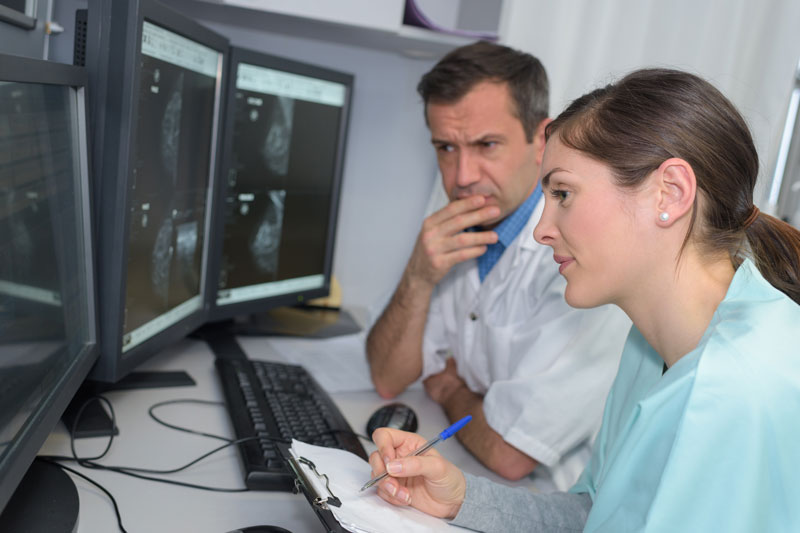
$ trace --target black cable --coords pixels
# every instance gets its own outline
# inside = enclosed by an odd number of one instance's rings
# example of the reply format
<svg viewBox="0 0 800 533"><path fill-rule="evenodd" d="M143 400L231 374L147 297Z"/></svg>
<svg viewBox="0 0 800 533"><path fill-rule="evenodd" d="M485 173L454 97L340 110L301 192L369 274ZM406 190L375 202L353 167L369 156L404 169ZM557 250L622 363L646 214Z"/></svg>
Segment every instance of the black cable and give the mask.
<svg viewBox="0 0 800 533"><path fill-rule="evenodd" d="M155 416L154 411L156 408L171 404L186 403L194 403L208 405L225 406L223 402L194 399L178 399L160 402L153 405L148 409L148 413L153 420L167 427L175 430L216 439L222 440L226 442L233 442L230 438L207 433L171 424L162 420Z"/></svg>
<svg viewBox="0 0 800 533"><path fill-rule="evenodd" d="M122 524L122 520L118 505L112 494L100 484L87 476L73 469L59 463L54 460L52 460L46 456L37 456L36 459L43 462L54 465L68 472L80 477L98 488L106 494L112 503L117 520L119 529L123 533L127 533L127 531Z"/></svg>
<svg viewBox="0 0 800 533"><path fill-rule="evenodd" d="M158 470L127 466L105 465L95 462L107 454L109 450L114 437L112 433L104 451L100 455L93 457L79 457L75 448L75 430L83 412L91 401L103 401L108 407L111 413L112 427L116 426L116 419L112 404L107 398L99 395L86 400L77 412L70 437L70 446L73 457L63 456L40 456L46 459L57 461L73 461L83 467L91 469L112 471L140 479L201 490L221 492L247 492L249 488L233 488L213 487L155 477L146 474L168 475L182 471L196 464L206 458L228 447L263 438L282 443L291 443L286 439L269 436L249 437L233 440L229 438L199 431L169 423L155 416L154 410L165 405L183 403L192 403L210 405L225 405L221 402L193 399L179 399L159 402L151 406L148 410L149 415L158 423L174 430L221 440L226 443L205 453L186 464L172 469ZM349 433L367 441L372 441L367 437L356 432L340 429L332 429L310 436L308 440L313 440L323 435L335 433ZM110 493L106 492L114 503Z"/></svg>
<svg viewBox="0 0 800 533"><path fill-rule="evenodd" d="M70 446L72 455L77 458L77 453L75 449L75 437L80 420L86 408L94 401L101 401L107 406L110 412L111 425L111 429L108 442L104 451L99 456L83 458L90 461L100 459L106 455L109 451L114 438L114 431L116 428L116 418L113 406L109 400L105 397L100 395L95 395L86 399L80 407L77 412L70 431Z"/></svg>
<svg viewBox="0 0 800 533"><path fill-rule="evenodd" d="M188 403L193 403L224 406L224 402L193 399L175 399L154 404L148 411L150 415L156 422L172 429L198 435L214 438L228 442L232 442L231 438L206 433L165 422L154 415L153 409L169 404ZM351 430L341 429L331 429L315 434L309 436L307 440L314 440L324 435L339 433L349 434L371 443L372 439L364 435ZM266 437L279 442L290 443L288 440L275 437Z"/></svg>

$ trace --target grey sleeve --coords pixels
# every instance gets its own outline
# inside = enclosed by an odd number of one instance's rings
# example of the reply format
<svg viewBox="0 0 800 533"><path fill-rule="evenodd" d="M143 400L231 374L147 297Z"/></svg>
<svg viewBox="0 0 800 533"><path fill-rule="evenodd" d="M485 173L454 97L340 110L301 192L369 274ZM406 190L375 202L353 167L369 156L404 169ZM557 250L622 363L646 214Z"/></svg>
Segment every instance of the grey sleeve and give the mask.
<svg viewBox="0 0 800 533"><path fill-rule="evenodd" d="M544 494L534 493L524 488L511 488L491 482L487 479L464 473L467 482L465 499L458 514L449 524L464 528L487 533L502 533L518 531L538 533L575 533L583 531L586 520L592 505L591 497L585 493L578 494L559 492Z"/></svg>

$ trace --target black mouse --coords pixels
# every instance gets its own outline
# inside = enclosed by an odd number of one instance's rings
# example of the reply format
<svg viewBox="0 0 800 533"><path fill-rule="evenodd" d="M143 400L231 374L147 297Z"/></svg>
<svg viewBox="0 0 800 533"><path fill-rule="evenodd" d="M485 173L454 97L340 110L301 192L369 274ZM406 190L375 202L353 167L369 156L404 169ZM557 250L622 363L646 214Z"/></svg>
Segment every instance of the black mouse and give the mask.
<svg viewBox="0 0 800 533"><path fill-rule="evenodd" d="M278 526L268 525L255 525L237 529L227 533L291 533L290 531Z"/></svg>
<svg viewBox="0 0 800 533"><path fill-rule="evenodd" d="M370 437L375 430L380 427L387 427L399 429L404 431L415 432L418 427L418 421L415 413L408 405L397 402L384 405L378 409L370 416L366 427L367 433Z"/></svg>

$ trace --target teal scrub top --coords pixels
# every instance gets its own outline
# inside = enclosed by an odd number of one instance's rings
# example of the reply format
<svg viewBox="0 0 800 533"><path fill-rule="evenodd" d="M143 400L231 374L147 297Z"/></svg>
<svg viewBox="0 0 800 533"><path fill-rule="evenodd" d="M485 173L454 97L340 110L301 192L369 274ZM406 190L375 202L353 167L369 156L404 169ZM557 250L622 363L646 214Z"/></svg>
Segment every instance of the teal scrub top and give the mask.
<svg viewBox="0 0 800 533"><path fill-rule="evenodd" d="M629 333L616 379L607 399L603 420L590 462L571 492L588 492L594 502L585 527L585 532L767 532L800 531L800 314L800 306L769 284L748 259L737 270L727 293L697 347L663 373L663 361L635 327Z"/></svg>

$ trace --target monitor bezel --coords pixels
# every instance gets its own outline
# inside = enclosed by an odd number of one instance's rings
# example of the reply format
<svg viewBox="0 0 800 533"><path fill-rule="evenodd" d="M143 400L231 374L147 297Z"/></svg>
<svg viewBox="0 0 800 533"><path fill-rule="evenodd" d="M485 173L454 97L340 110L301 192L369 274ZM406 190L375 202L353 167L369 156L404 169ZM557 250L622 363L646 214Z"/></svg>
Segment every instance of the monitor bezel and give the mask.
<svg viewBox="0 0 800 533"><path fill-rule="evenodd" d="M82 212L78 224L82 231L83 245L83 276L87 293L87 340L74 359L67 371L62 374L57 383L42 400L36 410L28 419L19 436L15 438L7 453L0 462L0 510L3 510L43 444L56 425L77 390L88 374L98 355L97 303L96 297L90 172L90 140L87 129L88 119L86 105L86 96L88 81L86 69L54 62L0 54L0 77L2 81L59 85L72 88L76 104L79 153L79 200Z"/></svg>
<svg viewBox="0 0 800 533"><path fill-rule="evenodd" d="M328 295L330 290L336 234L345 156L354 84L354 78L352 74L292 59L231 45L227 79L228 84L224 112L225 122L221 163L219 167L216 193L219 200L214 207L214 231L207 290L209 310L209 321L222 321L239 316L263 312L272 308L303 303L307 300ZM218 283L221 267L224 235L225 213L222 201L226 196L228 187L225 177L232 163L233 151L234 110L236 98L236 79L238 66L243 63L278 70L342 84L346 89L341 122L339 126L332 188L331 209L329 216L323 272L324 281L321 287L290 292L279 295L263 297L222 305L217 304Z"/></svg>
<svg viewBox="0 0 800 533"><path fill-rule="evenodd" d="M108 109L105 110L103 168L99 197L103 198L100 215L97 222L101 235L98 269L101 273L102 318L101 355L91 375L92 379L105 382L116 382L164 348L186 336L207 320L207 309L205 292L214 206L212 202L215 191L221 139L222 107L225 97L225 77L228 60L229 43L228 39L184 15L153 0L114 1L111 12L110 43L101 43L109 46L108 61L108 87L105 94L107 108L119 103L118 131L110 127ZM206 252L202 260L200 288L201 307L124 353L122 348L130 220L128 208L128 187L136 147L138 94L141 81L138 67L141 57L141 40L144 20L211 48L220 53L214 121L205 224Z"/></svg>

